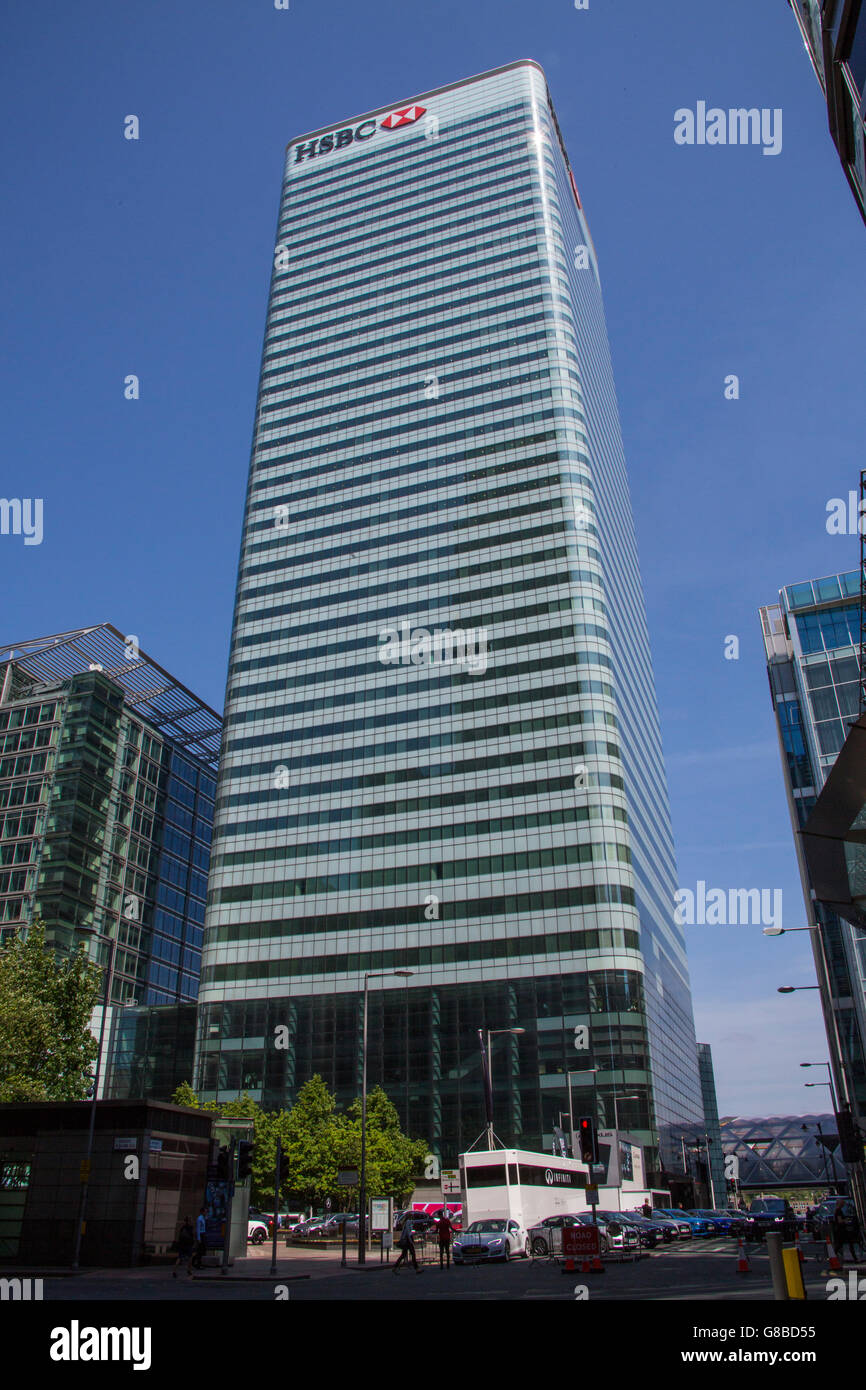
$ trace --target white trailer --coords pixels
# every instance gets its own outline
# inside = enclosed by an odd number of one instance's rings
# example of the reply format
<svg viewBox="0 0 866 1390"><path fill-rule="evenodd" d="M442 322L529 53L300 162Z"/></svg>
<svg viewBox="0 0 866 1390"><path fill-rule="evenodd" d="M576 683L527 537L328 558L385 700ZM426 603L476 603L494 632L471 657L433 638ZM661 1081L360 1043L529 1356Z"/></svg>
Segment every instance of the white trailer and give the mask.
<svg viewBox="0 0 866 1390"><path fill-rule="evenodd" d="M578 1160L513 1149L472 1150L459 1157L464 1228L473 1221L488 1218L513 1219L527 1230L547 1217L563 1213L577 1214L591 1209L585 1193L590 1179L588 1165ZM612 1152L607 1171L613 1179L598 1188L599 1206L603 1209L621 1210L640 1205L651 1196L642 1183L642 1164L635 1165L640 1173L640 1185L624 1175L619 1164L614 1165Z"/></svg>

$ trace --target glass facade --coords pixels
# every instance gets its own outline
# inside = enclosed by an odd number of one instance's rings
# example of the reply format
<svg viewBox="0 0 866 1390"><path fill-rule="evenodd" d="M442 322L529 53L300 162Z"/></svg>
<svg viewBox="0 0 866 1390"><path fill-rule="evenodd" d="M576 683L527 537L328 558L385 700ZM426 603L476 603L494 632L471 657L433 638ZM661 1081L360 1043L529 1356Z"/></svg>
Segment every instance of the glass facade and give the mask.
<svg viewBox="0 0 866 1390"><path fill-rule="evenodd" d="M801 31L808 54L827 101L830 130L846 175L862 216L866 221L866 7L861 0L788 0Z"/></svg>
<svg viewBox="0 0 866 1390"><path fill-rule="evenodd" d="M110 1003L166 1004L197 999L216 784L212 761L196 755L135 709L133 692L85 653L65 651L65 660L84 668L54 680L35 642L33 652L0 664L0 940L38 916L45 920L47 940L62 956L85 942L93 959L108 968L115 941ZM70 634L46 640L56 655ZM98 639L117 645L108 629L97 629ZM88 635L75 634L85 646Z"/></svg>
<svg viewBox="0 0 866 1390"><path fill-rule="evenodd" d="M284 1103L318 1070L344 1103L360 1090L363 979L371 971L369 1081L385 1084L408 1126L450 1165L484 1128L477 1030L525 1029L493 1038L494 1125L504 1142L548 1150L569 1090L610 1124L617 1093L621 1123L674 1156L683 1129L703 1122L683 932L673 923L673 849L643 601L595 253L541 68L524 61L297 138L287 148L239 568L206 922L197 1064L200 1090L222 1100L245 1088L269 1106ZM590 1052L574 1052L574 1027L590 1024Z"/></svg>
<svg viewBox="0 0 866 1390"><path fill-rule="evenodd" d="M844 1095L837 1057L836 1032L853 1094L852 1103L863 1114L866 1103L866 938L814 898L798 832L803 829L859 711L859 570L783 587L779 603L760 609L771 694L778 727L790 810L794 829L808 921L820 926L821 943L814 942L818 980L822 980L821 947L826 958L831 1000L821 993L838 1094Z"/></svg>

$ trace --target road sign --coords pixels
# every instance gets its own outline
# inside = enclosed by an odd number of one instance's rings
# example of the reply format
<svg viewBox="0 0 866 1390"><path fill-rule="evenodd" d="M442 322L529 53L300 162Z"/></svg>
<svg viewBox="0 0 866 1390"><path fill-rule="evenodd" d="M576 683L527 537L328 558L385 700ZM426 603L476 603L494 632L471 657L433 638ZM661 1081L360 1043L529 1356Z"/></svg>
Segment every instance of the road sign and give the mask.
<svg viewBox="0 0 866 1390"><path fill-rule="evenodd" d="M579 1258L586 1259L599 1255L599 1238L598 1227L594 1224L579 1224L571 1226L565 1226L562 1230L562 1243L563 1255L567 1258Z"/></svg>
<svg viewBox="0 0 866 1390"><path fill-rule="evenodd" d="M338 1171L337 1179L338 1185L346 1187L354 1187L358 1185L359 1179L359 1174L357 1169L345 1169Z"/></svg>
<svg viewBox="0 0 866 1390"><path fill-rule="evenodd" d="M597 1206L599 1202L599 1191L597 1186L587 1186L585 1192L587 1203L591 1206Z"/></svg>

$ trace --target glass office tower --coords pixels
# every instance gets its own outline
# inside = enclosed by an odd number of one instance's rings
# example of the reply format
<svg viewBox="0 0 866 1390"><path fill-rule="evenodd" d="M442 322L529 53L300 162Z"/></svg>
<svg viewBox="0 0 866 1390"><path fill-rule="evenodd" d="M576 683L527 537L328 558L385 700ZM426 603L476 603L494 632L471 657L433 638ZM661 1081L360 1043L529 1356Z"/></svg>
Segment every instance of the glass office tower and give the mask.
<svg viewBox="0 0 866 1390"><path fill-rule="evenodd" d="M682 930L673 924L674 860L650 655L596 257L542 70L526 60L299 136L287 148L238 578L203 959L197 1082L206 1098L228 1098L244 1088L270 1106L285 1103L317 1071L344 1103L360 1092L363 988L369 972L368 1082L385 1086L406 1125L449 1164L485 1130L478 1030L491 1031L494 1130L504 1142L549 1149L562 1111L585 1113L630 1130L677 1165L681 1136L703 1123L696 1048ZM575 1050L575 1028L583 1026L589 1047Z"/></svg>
<svg viewBox="0 0 866 1390"><path fill-rule="evenodd" d="M837 1095L847 1094L841 1071L846 1070L855 1110L866 1114L866 937L814 898L800 835L859 711L860 572L851 571L787 586L780 591L779 602L760 609L771 692L781 748L786 787L804 893L806 920L821 929L811 935Z"/></svg>
<svg viewBox="0 0 866 1390"><path fill-rule="evenodd" d="M866 9L861 0L789 0L811 62L827 103L829 129L862 218L866 221Z"/></svg>

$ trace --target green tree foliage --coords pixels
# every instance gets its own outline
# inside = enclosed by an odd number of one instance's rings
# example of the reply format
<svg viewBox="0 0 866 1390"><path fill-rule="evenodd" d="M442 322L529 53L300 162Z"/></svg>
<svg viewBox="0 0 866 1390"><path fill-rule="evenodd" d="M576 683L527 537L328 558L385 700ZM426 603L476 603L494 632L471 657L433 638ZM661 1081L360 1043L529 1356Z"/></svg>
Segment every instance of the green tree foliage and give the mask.
<svg viewBox="0 0 866 1390"><path fill-rule="evenodd" d="M281 1200L320 1208L328 1196L342 1208L349 1200L357 1202L357 1190L340 1187L337 1182L339 1169L360 1168L361 1142L360 1100L354 1102L347 1115L337 1115L335 1098L317 1073L301 1089L290 1111L265 1112L246 1094L228 1102L201 1102L187 1082L178 1087L172 1098L173 1102L217 1113L224 1118L247 1116L255 1122L251 1191L252 1203L267 1211L272 1208L278 1135L289 1161L289 1177L281 1186ZM376 1087L367 1096L367 1189L370 1196L391 1196L400 1202L412 1190L415 1176L422 1171L427 1144L401 1134L398 1113L382 1088Z"/></svg>
<svg viewBox="0 0 866 1390"><path fill-rule="evenodd" d="M86 1099L98 1046L87 1025L100 995L101 970L88 959L84 946L60 962L45 944L44 924L37 918L26 931L18 931L0 952L0 1101L64 1101Z"/></svg>

